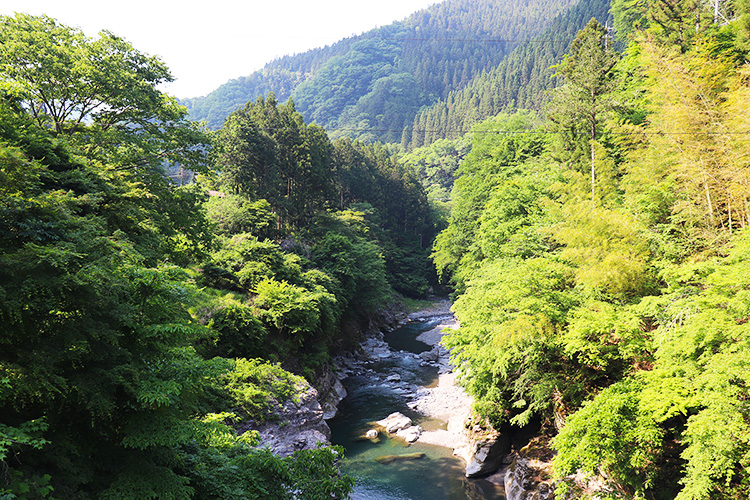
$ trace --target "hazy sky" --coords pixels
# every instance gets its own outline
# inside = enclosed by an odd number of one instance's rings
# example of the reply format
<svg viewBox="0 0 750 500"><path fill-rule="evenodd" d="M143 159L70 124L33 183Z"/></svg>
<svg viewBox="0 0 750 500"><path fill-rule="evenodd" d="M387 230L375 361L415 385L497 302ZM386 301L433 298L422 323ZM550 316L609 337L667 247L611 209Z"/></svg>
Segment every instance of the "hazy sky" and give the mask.
<svg viewBox="0 0 750 500"><path fill-rule="evenodd" d="M250 74L275 58L334 43L343 37L364 32L374 27L388 24L441 0L383 0L363 2L348 0L213 0L193 1L150 0L0 0L0 15L11 15L15 12L48 15L67 25L80 27L89 36L94 36L104 28L128 40L140 51L161 56L177 79L164 90L178 97L192 97L207 94L229 79Z"/></svg>

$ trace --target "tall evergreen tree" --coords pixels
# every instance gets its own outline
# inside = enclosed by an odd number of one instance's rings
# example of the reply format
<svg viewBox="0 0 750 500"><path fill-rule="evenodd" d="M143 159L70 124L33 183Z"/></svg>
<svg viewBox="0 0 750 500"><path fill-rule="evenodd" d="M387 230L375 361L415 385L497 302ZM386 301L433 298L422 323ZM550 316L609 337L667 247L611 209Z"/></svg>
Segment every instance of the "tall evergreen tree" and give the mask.
<svg viewBox="0 0 750 500"><path fill-rule="evenodd" d="M565 79L567 85L555 91L555 96L549 107L550 117L566 135L565 150L581 148L581 138L587 137L590 153L591 191L591 201L595 203L596 189L596 151L595 142L601 133L601 124L605 113L612 108L613 104L610 96L615 87L614 69L619 57L607 35L607 30L593 17L584 29L580 31L571 46L570 51L558 66L559 72ZM576 162L580 159L573 156L572 161Z"/></svg>

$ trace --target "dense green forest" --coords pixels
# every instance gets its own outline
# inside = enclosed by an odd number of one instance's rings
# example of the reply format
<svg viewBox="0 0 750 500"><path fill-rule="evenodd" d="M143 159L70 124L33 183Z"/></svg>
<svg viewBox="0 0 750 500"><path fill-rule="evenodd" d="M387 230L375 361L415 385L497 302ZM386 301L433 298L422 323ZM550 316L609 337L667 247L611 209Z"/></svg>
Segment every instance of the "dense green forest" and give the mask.
<svg viewBox="0 0 750 500"><path fill-rule="evenodd" d="M628 43L624 54L615 51L604 27L593 18L579 34L555 69L563 84L548 94L543 118L529 112L503 113L473 128L471 149L456 169L448 227L438 235L432 255L440 273L457 290L454 310L462 326L446 338L467 389L476 397L477 410L497 427L511 431L528 425L551 438L559 498L596 498L709 500L750 497L750 325L750 243L748 203L748 135L750 7L746 1L713 3L616 0L612 6L619 37ZM581 491L571 478L576 473L601 480L605 490L594 493ZM425 172L439 163L425 158Z"/></svg>
<svg viewBox="0 0 750 500"><path fill-rule="evenodd" d="M415 115L413 123L404 130L400 140L404 149L409 150L431 144L437 140L461 137L475 124L503 112L511 112L517 109L527 109L541 111L546 101L546 92L560 84L553 67L567 51L576 33L593 17L605 21L609 16L609 0L582 0L555 17L544 32L530 40L523 42L496 66L484 71L465 85L452 90L438 101Z"/></svg>
<svg viewBox="0 0 750 500"><path fill-rule="evenodd" d="M50 18L19 15L2 18L0 30L0 436L0 494L1 498L137 499L286 498L319 499L347 496L353 481L337 472L342 449L319 448L281 458L257 447L257 433L236 434L234 423L272 419L271 406L297 396L305 376L312 383L337 349L354 346L377 309L403 295L420 296L428 290L428 246L434 235L433 215L420 182L386 147L343 139L333 143L322 128L307 124L291 103L279 106L272 93L235 111L215 134L186 119L187 110L157 88L172 77L163 63L108 31L93 39ZM197 182L178 187L165 174L165 168L176 164L197 173Z"/></svg>
<svg viewBox="0 0 750 500"><path fill-rule="evenodd" d="M403 130L411 125L415 116L422 108L448 98L449 93L463 88L482 74L493 69L520 44L545 31L560 16L576 5L574 0L535 0L521 3L505 0L448 0L431 6L403 20L336 43L332 46L282 58L250 76L231 81L205 97L183 100L194 120L206 120L210 127L219 128L228 113L273 90L281 103L291 97L304 119L328 129L335 137L347 136L369 142L401 143ZM599 1L597 6L584 2L575 19L566 18L565 38L554 55L561 56L575 32L591 17L606 11L607 2Z"/></svg>
<svg viewBox="0 0 750 500"><path fill-rule="evenodd" d="M214 121L214 131L188 119L188 109L157 88L172 77L160 59L140 52L111 32L93 39L48 17L2 17L0 36L0 499L346 498L353 481L337 472L342 448L320 448L281 458L257 447L257 434L235 432L237 422L268 420L273 403L286 401L326 369L334 352L354 348L382 305L427 293L434 275L452 289L460 328L445 337L462 383L475 399L477 413L502 432L534 431L552 447L558 498L732 500L750 497L750 140L750 2L743 0L704 3L685 0L614 0L610 8L617 39L604 27L607 5L588 2L506 5L507 20L489 0L468 13L465 2L444 2L376 32L272 63L263 72L225 86L215 96L186 103ZM487 52L486 37L536 36L538 40ZM354 139L325 130L345 125L362 131L383 127L389 134ZM449 44L428 52L423 37L470 38L479 44ZM180 186L164 174L177 168L196 173L194 182ZM603 491L582 491L573 474L598 480ZM395 88L397 109L413 114L406 121L387 106ZM338 81L349 94L329 93L330 81ZM550 36L569 38L565 44L538 43ZM473 123L468 135L448 135ZM525 15L522 32L509 27Z"/></svg>

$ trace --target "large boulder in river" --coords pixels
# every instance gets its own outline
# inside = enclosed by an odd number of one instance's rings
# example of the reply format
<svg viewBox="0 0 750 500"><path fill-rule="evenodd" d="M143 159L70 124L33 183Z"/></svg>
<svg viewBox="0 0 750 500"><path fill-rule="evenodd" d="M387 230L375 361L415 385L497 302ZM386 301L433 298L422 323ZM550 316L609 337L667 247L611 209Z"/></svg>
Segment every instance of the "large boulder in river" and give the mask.
<svg viewBox="0 0 750 500"><path fill-rule="evenodd" d="M393 434L400 430L408 428L412 426L412 419L398 412L394 412L384 419L376 422L376 424L384 428L389 434Z"/></svg>
<svg viewBox="0 0 750 500"><path fill-rule="evenodd" d="M435 345L431 350L420 353L419 356L422 360L430 362L438 362L440 354L440 349L439 345Z"/></svg>
<svg viewBox="0 0 750 500"><path fill-rule="evenodd" d="M409 443L412 443L418 440L423 430L421 426L412 426L396 431L396 435Z"/></svg>

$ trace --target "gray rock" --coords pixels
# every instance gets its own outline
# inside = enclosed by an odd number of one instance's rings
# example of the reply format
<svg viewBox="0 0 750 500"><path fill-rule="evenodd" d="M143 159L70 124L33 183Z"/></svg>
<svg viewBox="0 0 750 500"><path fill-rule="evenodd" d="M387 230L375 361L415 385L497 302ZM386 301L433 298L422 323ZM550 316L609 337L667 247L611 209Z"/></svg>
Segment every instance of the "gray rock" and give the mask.
<svg viewBox="0 0 750 500"><path fill-rule="evenodd" d="M507 437L499 433L494 432L478 442L473 442L474 450L471 454L466 466L465 473L466 477L470 478L481 477L494 473L502 465L503 459L511 450L510 441Z"/></svg>
<svg viewBox="0 0 750 500"><path fill-rule="evenodd" d="M391 382L399 382L401 381L401 377L399 374L395 373L391 375L389 375L386 379L386 381Z"/></svg>
<svg viewBox="0 0 750 500"><path fill-rule="evenodd" d="M421 426L411 426L406 428L396 431L396 435L402 438L409 443L412 443L418 440L423 430Z"/></svg>
<svg viewBox="0 0 750 500"><path fill-rule="evenodd" d="M505 474L504 483L506 496L507 500L553 500L555 496L553 487L549 483L540 482L535 479L538 475L537 472L527 459L518 456L508 468Z"/></svg>
<svg viewBox="0 0 750 500"><path fill-rule="evenodd" d="M439 352L437 346L432 349L433 350L427 351L425 351L419 354L419 357L425 361L430 362L437 362L439 358Z"/></svg>
<svg viewBox="0 0 750 500"><path fill-rule="evenodd" d="M318 392L305 381L297 387L298 399L293 398L283 404L276 404L273 411L279 416L278 420L259 424L252 422L244 422L236 427L239 434L249 430L255 430L259 432L260 441L259 445L269 447L271 451L283 457L288 456L297 450L317 448L318 443L326 445L330 444L330 429L324 419L324 411L318 400Z"/></svg>
<svg viewBox="0 0 750 500"><path fill-rule="evenodd" d="M329 368L326 373L317 380L316 383L320 403L323 410L323 419L326 420L333 418L336 414L338 410L338 404L346 397L347 392L339 378L335 376Z"/></svg>
<svg viewBox="0 0 750 500"><path fill-rule="evenodd" d="M412 420L408 417L404 415L399 412L394 412L384 419L376 422L380 426L384 428L389 434L393 434L399 430L407 428L412 425Z"/></svg>

